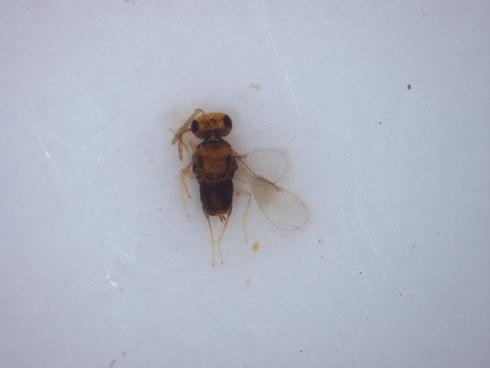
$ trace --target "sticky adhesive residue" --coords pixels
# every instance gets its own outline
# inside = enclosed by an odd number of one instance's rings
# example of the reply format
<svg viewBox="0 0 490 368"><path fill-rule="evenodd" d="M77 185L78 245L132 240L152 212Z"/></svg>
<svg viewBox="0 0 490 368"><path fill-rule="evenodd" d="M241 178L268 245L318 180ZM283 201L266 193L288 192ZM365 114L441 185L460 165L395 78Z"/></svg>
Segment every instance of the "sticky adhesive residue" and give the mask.
<svg viewBox="0 0 490 368"><path fill-rule="evenodd" d="M252 250L255 252L258 252L260 249L260 245L258 241L257 241L255 242L254 242L252 246Z"/></svg>

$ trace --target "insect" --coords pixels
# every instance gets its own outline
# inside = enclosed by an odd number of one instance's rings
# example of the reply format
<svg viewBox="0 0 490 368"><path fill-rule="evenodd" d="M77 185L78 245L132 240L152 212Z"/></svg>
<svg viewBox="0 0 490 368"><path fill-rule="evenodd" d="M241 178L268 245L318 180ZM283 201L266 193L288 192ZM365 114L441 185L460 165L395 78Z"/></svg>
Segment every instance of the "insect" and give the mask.
<svg viewBox="0 0 490 368"><path fill-rule="evenodd" d="M223 137L227 136L232 130L232 120L228 115L220 112L207 113L201 109L196 109L194 113L186 120L175 134L172 140L173 145L177 143L179 158L182 162L184 150L191 155L191 162L180 171L181 195L185 210L189 216L185 203L185 197L190 198L186 180L189 176L194 175L199 184L202 207L209 226L212 252L212 265L215 266L215 249L217 245L221 264L223 263L221 247L221 242L231 214L234 194L244 193L249 196L242 220L246 242L248 241L245 224L252 196L255 198L259 207L271 223L284 230L297 230L302 228L307 220L307 212L304 203L296 196L290 192L279 187L276 183L285 172L287 165L287 160L280 152L268 150L258 151L243 155L237 154ZM223 224L219 237L215 241L211 219L216 215ZM184 142L184 135L190 132L202 141L198 144L191 140ZM235 183L248 185L250 192L236 187Z"/></svg>

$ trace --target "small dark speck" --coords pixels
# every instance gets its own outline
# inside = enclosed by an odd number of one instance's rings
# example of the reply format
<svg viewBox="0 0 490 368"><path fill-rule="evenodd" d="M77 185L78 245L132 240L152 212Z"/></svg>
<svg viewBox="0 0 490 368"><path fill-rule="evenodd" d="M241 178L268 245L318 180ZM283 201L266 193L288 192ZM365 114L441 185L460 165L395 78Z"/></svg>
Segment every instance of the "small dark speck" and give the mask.
<svg viewBox="0 0 490 368"><path fill-rule="evenodd" d="M126 351L122 351L124 352L121 352L121 357L125 357L126 355Z"/></svg>
<svg viewBox="0 0 490 368"><path fill-rule="evenodd" d="M364 273L361 271L358 273L362 275Z"/></svg>
<svg viewBox="0 0 490 368"><path fill-rule="evenodd" d="M249 87L258 91L262 90L261 89L261 85L257 83L251 83L250 82Z"/></svg>
<svg viewBox="0 0 490 368"><path fill-rule="evenodd" d="M407 84L407 90L411 90L412 88L411 84Z"/></svg>
<svg viewBox="0 0 490 368"><path fill-rule="evenodd" d="M381 125L382 125L382 121L379 121L378 124Z"/></svg>
<svg viewBox="0 0 490 368"><path fill-rule="evenodd" d="M400 297L401 296L404 295L400 292L398 293Z"/></svg>
<svg viewBox="0 0 490 368"><path fill-rule="evenodd" d="M301 349L299 349L299 352L302 353L304 351Z"/></svg>
<svg viewBox="0 0 490 368"><path fill-rule="evenodd" d="M113 359L110 363L109 367L112 368L113 368L115 364L117 361L117 359Z"/></svg>
<svg viewBox="0 0 490 368"><path fill-rule="evenodd" d="M324 244L325 242L323 238L319 238L318 241L319 244Z"/></svg>
<svg viewBox="0 0 490 368"><path fill-rule="evenodd" d="M175 252L178 252L178 249L176 247Z"/></svg>
<svg viewBox="0 0 490 368"><path fill-rule="evenodd" d="M487 121L484 121L483 124L486 125L487 125Z"/></svg>

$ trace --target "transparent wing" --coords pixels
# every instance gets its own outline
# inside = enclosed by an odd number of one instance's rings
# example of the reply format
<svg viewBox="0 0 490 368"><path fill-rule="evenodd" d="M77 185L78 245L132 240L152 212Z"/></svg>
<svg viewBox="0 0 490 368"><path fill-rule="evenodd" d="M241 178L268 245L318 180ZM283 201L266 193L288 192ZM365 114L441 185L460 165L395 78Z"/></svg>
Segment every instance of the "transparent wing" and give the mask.
<svg viewBox="0 0 490 368"><path fill-rule="evenodd" d="M280 228L286 230L299 230L304 226L307 220L307 213L306 208L302 200L292 193L286 190L281 188L271 181L255 173L245 160L239 157L238 162L240 178L248 183L259 207L271 223Z"/></svg>
<svg viewBox="0 0 490 368"><path fill-rule="evenodd" d="M271 150L258 150L239 156L240 160L257 176L264 178L273 183L275 183L283 176L286 171L288 164L286 156L279 151ZM246 173L243 174L240 169L237 175L247 177Z"/></svg>

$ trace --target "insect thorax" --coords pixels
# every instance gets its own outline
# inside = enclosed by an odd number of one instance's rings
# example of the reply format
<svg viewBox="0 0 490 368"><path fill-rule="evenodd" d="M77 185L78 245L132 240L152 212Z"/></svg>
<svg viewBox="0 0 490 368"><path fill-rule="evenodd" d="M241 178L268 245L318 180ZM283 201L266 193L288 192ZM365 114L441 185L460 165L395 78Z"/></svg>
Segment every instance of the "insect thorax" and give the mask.
<svg viewBox="0 0 490 368"><path fill-rule="evenodd" d="M197 146L197 148L193 155L193 170L196 175L199 182L204 182L208 184L212 184L221 182L232 179L237 168L236 160L232 149L228 142L220 138L213 138L206 140Z"/></svg>

